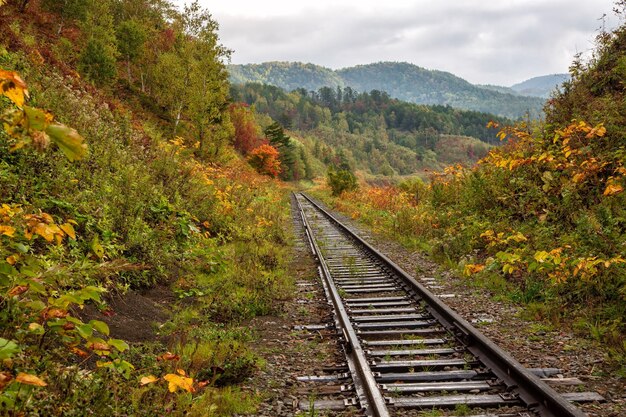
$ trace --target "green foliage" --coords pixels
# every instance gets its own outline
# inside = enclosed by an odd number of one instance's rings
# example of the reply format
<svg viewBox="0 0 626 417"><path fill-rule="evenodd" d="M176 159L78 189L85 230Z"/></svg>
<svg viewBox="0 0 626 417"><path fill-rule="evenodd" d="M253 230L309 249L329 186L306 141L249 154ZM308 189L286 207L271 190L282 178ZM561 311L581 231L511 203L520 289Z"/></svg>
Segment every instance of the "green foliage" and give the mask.
<svg viewBox="0 0 626 417"><path fill-rule="evenodd" d="M145 41L146 41L146 34L144 29L138 21L132 19L123 22L117 26L116 35L119 52L129 61L134 61L140 54Z"/></svg>
<svg viewBox="0 0 626 417"><path fill-rule="evenodd" d="M276 87L250 84L243 86L232 86L231 93L235 99L254 106L257 112L267 114L273 119L295 131L309 154L328 166L341 150L357 168L375 174L392 175L397 172L402 175L411 174L421 170L443 168L446 164L459 162L471 163L484 156L490 147L485 142L492 144L499 142L495 135L495 130L485 127L490 120L507 121L491 115L458 110L442 106L421 106L392 99L386 94L376 90L369 93L357 93L349 88L333 90L326 88L313 93L301 89L287 94Z"/></svg>
<svg viewBox="0 0 626 417"><path fill-rule="evenodd" d="M259 364L248 348L249 338L234 330L242 320L273 312L292 284L284 270L287 241L283 225L288 215L288 194L275 182L260 177L244 162L233 157L228 164L204 164L198 157L219 161L216 154L233 154L226 145L232 132L225 106L228 87L220 60L226 53L217 42L216 27L197 6L189 17L177 14L161 2L88 2L85 14L66 21L68 36L80 33L83 43L45 50L46 61L35 63L39 39L50 39L46 28L32 38L33 53L6 52L0 44L0 66L17 70L29 81L32 104L52 110L58 119L76 129L69 129L52 118L52 114L22 104L27 95L13 72L2 72L1 83L16 107L0 97L0 110L7 130L0 131L0 310L0 407L12 413L51 415L157 415L167 409L173 415L217 415L254 410L256 397L227 387L248 377ZM82 317L104 311L108 323L118 323L109 299L122 299L128 291L152 287L159 283L165 292L170 285L181 298L166 299L173 318L156 329L153 342L137 343L111 337L118 327ZM63 49L68 57L77 52L80 72L96 84L105 81L108 67L113 69L109 84L117 78L118 60L128 61L135 77L117 85L125 101L114 100L105 90L92 97L93 87L84 84L73 70L71 61L48 66L47 58ZM155 70L167 59L174 76L182 74L183 83L158 85ZM163 104L170 120L138 108L139 99ZM154 39L149 48L137 40L135 28ZM62 152L40 154L48 141L57 145ZM88 139L90 153L86 153L77 131ZM183 101L163 93L174 88ZM186 136L170 137L172 127ZM169 108L182 104L179 114Z"/></svg>
<svg viewBox="0 0 626 417"><path fill-rule="evenodd" d="M358 187L358 183L356 177L346 164L344 164L337 169L330 167L327 173L327 182L331 189L333 196L337 196L347 191L355 191Z"/></svg>
<svg viewBox="0 0 626 417"><path fill-rule="evenodd" d="M107 2L95 2L90 4L85 17L82 23L82 28L87 39L85 47L82 50L78 59L78 69L86 78L98 85L106 85L113 81L117 75L116 64L117 54L117 43L114 30L113 20Z"/></svg>

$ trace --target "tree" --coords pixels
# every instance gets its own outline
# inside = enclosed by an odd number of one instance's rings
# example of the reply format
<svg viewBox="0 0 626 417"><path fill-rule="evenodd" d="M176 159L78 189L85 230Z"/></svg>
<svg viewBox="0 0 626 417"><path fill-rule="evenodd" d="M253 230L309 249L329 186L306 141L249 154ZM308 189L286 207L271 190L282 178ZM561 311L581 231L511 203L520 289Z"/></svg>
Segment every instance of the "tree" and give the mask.
<svg viewBox="0 0 626 417"><path fill-rule="evenodd" d="M332 196L337 196L341 194L345 191L353 191L358 189L358 183L356 177L347 165L342 165L337 169L331 166L328 170L327 175L327 183L331 188Z"/></svg>
<svg viewBox="0 0 626 417"><path fill-rule="evenodd" d="M296 160L296 149L290 137L285 134L284 129L278 122L274 122L264 130L266 137L270 144L280 151L280 160L282 168L282 173L281 178L285 180L290 180L294 179L294 171Z"/></svg>
<svg viewBox="0 0 626 417"><path fill-rule="evenodd" d="M98 39L93 38L88 41L87 45L80 55L78 66L80 72L90 80L99 85L106 84L116 77L116 62L115 58L110 52L110 50L105 43Z"/></svg>
<svg viewBox="0 0 626 417"><path fill-rule="evenodd" d="M125 58L127 66L127 75L129 83L132 83L131 65L139 56L147 36L143 27L134 19L123 21L117 28L117 43L120 54Z"/></svg>
<svg viewBox="0 0 626 417"><path fill-rule="evenodd" d="M90 3L89 1L85 0L43 0L42 5L44 8L52 12L59 14L60 18L57 34L60 35L64 26L68 21L81 20L85 19ZM23 2L23 6L25 7L27 2Z"/></svg>
<svg viewBox="0 0 626 417"><path fill-rule="evenodd" d="M99 85L104 85L110 83L116 76L116 58L118 54L115 34L113 20L108 3L104 1L90 3L87 9L86 16L82 24L82 29L87 40L85 48L81 52L79 58L78 67L80 72L93 82Z"/></svg>
<svg viewBox="0 0 626 417"><path fill-rule="evenodd" d="M254 149L261 145L263 140L260 134L260 129L254 118L254 113L247 105L239 104L234 104L229 107L230 117L234 127L235 132L233 146L244 155L248 154Z"/></svg>
<svg viewBox="0 0 626 417"><path fill-rule="evenodd" d="M267 144L264 144L253 150L248 157L248 161L259 173L275 177L279 175L281 171L281 167L278 150L272 146Z"/></svg>

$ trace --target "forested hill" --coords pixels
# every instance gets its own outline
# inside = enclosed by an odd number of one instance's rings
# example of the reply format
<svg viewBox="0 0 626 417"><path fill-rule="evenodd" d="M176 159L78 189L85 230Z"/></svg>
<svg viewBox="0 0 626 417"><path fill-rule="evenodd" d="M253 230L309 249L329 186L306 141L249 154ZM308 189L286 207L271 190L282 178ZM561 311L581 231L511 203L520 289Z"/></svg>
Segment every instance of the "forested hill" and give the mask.
<svg viewBox="0 0 626 417"><path fill-rule="evenodd" d="M289 91L295 90L299 88L303 88L308 91L316 91L322 87L326 86L331 87L344 87L345 83L337 73L328 68L312 64L284 62L269 62L271 63L240 65L229 65L228 68L231 82L238 84L244 84L250 82L257 82L277 86Z"/></svg>
<svg viewBox="0 0 626 417"><path fill-rule="evenodd" d="M456 109L449 106L431 106L414 104L391 98L387 93L376 90L366 93L357 93L351 87L338 88L323 87L317 91L308 91L302 88L288 93L278 87L257 83L231 86L231 97L234 102L241 102L254 107L255 111L277 121L294 133L314 157L327 164L332 163L334 156L346 158L354 168L373 174L391 175L396 174L410 174L427 169L439 169L454 163L471 164L486 154L490 146L499 142L494 129L486 128L490 121L508 125L511 121L491 114Z"/></svg>
<svg viewBox="0 0 626 417"><path fill-rule="evenodd" d="M385 91L392 97L419 104L430 104L449 105L457 108L485 112L515 119L530 113L532 117L540 116L544 99L505 93L492 89L474 85L450 73L425 69L409 63L384 62L341 69L336 71L323 67L310 64L278 62L270 62L261 64L235 65L228 66L231 82L239 84L247 82L258 82L278 86L289 91L299 88L316 91L320 88L326 86L334 88L348 86L357 91L366 92L373 90Z"/></svg>
<svg viewBox="0 0 626 417"><path fill-rule="evenodd" d="M559 86L570 79L570 74L553 74L543 76L535 77L512 86L511 89L520 94L539 97L548 98L553 91Z"/></svg>

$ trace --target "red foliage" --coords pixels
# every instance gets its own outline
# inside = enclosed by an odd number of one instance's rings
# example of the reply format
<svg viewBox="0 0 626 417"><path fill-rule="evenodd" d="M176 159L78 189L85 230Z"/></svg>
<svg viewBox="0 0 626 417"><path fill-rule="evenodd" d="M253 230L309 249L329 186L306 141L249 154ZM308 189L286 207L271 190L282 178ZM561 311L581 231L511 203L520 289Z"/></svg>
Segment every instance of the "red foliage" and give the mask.
<svg viewBox="0 0 626 417"><path fill-rule="evenodd" d="M239 103L231 105L229 109L232 123L233 123L235 130L234 147L243 154L247 155L254 149L267 142L260 136L260 129L255 120L252 112L246 104Z"/></svg>
<svg viewBox="0 0 626 417"><path fill-rule="evenodd" d="M176 39L176 33L173 28L169 27L169 28L162 30L159 37L160 44L159 46L161 50L167 51L171 50L174 46Z"/></svg>
<svg viewBox="0 0 626 417"><path fill-rule="evenodd" d="M280 174L281 170L279 156L279 151L274 147L268 144L264 144L251 151L248 157L248 161L259 173L271 176L276 177Z"/></svg>

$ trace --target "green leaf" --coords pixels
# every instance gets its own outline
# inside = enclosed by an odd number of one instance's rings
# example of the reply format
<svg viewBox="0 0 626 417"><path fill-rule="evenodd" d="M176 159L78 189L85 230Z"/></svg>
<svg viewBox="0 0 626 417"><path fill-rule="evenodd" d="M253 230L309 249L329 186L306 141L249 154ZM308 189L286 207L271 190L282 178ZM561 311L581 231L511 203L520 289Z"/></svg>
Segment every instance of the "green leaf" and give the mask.
<svg viewBox="0 0 626 417"><path fill-rule="evenodd" d="M31 292L35 292L39 294L44 294L48 293L44 285L36 280L32 279L34 280L28 280L29 286Z"/></svg>
<svg viewBox="0 0 626 417"><path fill-rule="evenodd" d="M21 253L23 254L27 253L30 247L21 243L17 243L12 246Z"/></svg>
<svg viewBox="0 0 626 417"><path fill-rule="evenodd" d="M95 301L100 302L101 299L100 294L106 291L104 288L93 286L87 286L81 290L81 294L82 296L85 300L89 300L90 299Z"/></svg>
<svg viewBox="0 0 626 417"><path fill-rule="evenodd" d="M0 338L0 361L11 358L15 354L19 352L20 350L19 346L13 341L2 338Z"/></svg>
<svg viewBox="0 0 626 417"><path fill-rule="evenodd" d="M76 330L77 330L79 335L83 338L86 339L90 338L93 334L93 327L89 324L84 324L82 325L76 326Z"/></svg>
<svg viewBox="0 0 626 417"><path fill-rule="evenodd" d="M104 258L104 254L105 252L103 246L100 244L98 235L96 235L92 241L90 246L94 254L100 259Z"/></svg>
<svg viewBox="0 0 626 417"><path fill-rule="evenodd" d="M48 126L45 130L45 133L48 134L52 141L57 144L70 161L74 161L79 160L86 156L88 150L87 146L84 142L84 139L79 135L77 131L61 124L53 123Z"/></svg>
<svg viewBox="0 0 626 417"><path fill-rule="evenodd" d="M91 320L89 323L94 329L102 334L109 336L109 329L108 325L104 322L97 320Z"/></svg>
<svg viewBox="0 0 626 417"><path fill-rule="evenodd" d="M4 275L9 276L18 274L18 271L12 266L7 262L2 261L1 263L0 261L0 275Z"/></svg>
<svg viewBox="0 0 626 417"><path fill-rule="evenodd" d="M108 339L108 344L116 348L118 351L123 352L128 349L129 349L129 345L124 341L119 339Z"/></svg>

